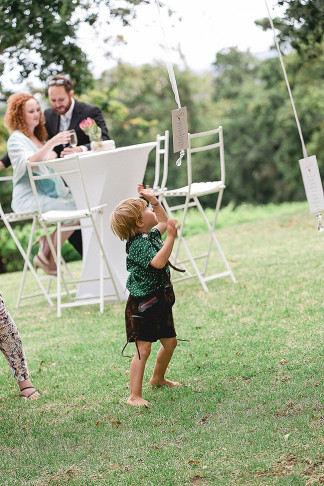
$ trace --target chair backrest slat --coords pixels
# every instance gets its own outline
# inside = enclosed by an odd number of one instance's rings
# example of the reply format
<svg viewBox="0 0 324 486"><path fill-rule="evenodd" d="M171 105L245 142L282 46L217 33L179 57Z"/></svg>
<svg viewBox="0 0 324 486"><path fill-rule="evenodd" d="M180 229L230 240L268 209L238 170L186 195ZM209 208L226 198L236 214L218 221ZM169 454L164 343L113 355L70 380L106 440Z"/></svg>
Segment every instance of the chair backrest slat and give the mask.
<svg viewBox="0 0 324 486"><path fill-rule="evenodd" d="M191 134L190 132L188 135L187 163L187 170L188 184L190 187L193 181L192 178L192 159L191 154L219 148L219 156L220 178L221 182L225 185L225 161L224 154L223 131L222 126L219 126L218 128L207 131ZM218 141L207 145L201 145L197 147L192 147L191 140L194 139L214 136L212 135L217 135Z"/></svg>
<svg viewBox="0 0 324 486"><path fill-rule="evenodd" d="M195 138L202 137L214 134L219 133L222 131L222 126L219 126L218 128L202 132L198 132L196 133L190 134L190 138L192 139Z"/></svg>
<svg viewBox="0 0 324 486"><path fill-rule="evenodd" d="M216 143L199 147L193 148L191 148L191 153L202 152L200 151L208 150L222 146L221 145L221 143L219 142L217 143Z"/></svg>

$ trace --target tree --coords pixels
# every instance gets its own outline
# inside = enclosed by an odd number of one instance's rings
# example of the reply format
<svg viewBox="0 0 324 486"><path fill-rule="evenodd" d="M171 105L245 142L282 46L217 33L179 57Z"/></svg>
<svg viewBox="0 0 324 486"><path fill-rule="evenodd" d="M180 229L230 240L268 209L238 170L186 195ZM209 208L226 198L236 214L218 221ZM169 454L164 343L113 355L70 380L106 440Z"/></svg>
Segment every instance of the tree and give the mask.
<svg viewBox="0 0 324 486"><path fill-rule="evenodd" d="M82 21L94 26L99 17L100 8L103 4L109 8L109 19L118 18L124 25L128 25L136 15L136 6L148 3L149 0L102 0L16 0L9 2L5 0L0 0L1 29L0 34L0 77L3 73L5 64L15 68L18 64L20 72L20 81L27 78L32 71L39 71L39 78L43 81L52 75L62 72L70 73L71 79L77 80L76 89L80 91L92 85L93 79L88 67L88 59L77 43L78 27Z"/></svg>
<svg viewBox="0 0 324 486"><path fill-rule="evenodd" d="M289 43L303 58L311 58L320 55L323 47L322 42L324 39L324 4L323 0L278 0L278 5L286 7L283 17L274 19L274 25L280 32L278 37L281 43ZM256 24L262 26L264 30L271 28L268 18L256 22Z"/></svg>
<svg viewBox="0 0 324 486"><path fill-rule="evenodd" d="M214 111L224 128L227 189L224 194L224 202L233 201L236 205L244 202L264 204L271 202L277 203L305 199L298 162L303 155L300 141L289 97L278 58L271 58L263 61L245 62L247 54L228 50L228 56L216 57L215 74ZM306 65L294 51L286 56L285 63L302 129L308 153L317 155L320 171L324 168L323 106L324 90L323 82L324 74L324 54ZM242 70L234 97L232 83L239 69Z"/></svg>
<svg viewBox="0 0 324 486"><path fill-rule="evenodd" d="M239 52L235 47L231 47L222 50L216 54L216 60L212 65L214 69L215 75L214 83L215 87L215 96L217 99L224 98L235 98L238 94L247 78L253 77L258 63L257 59L251 55L249 51L245 52Z"/></svg>

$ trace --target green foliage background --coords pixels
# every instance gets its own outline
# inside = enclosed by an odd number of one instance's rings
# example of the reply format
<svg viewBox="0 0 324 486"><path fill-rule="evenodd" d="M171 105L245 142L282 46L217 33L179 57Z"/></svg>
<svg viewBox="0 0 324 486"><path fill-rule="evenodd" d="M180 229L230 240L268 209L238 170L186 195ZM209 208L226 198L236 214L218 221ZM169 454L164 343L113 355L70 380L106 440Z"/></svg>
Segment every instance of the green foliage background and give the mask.
<svg viewBox="0 0 324 486"><path fill-rule="evenodd" d="M235 205L244 203L261 204L303 200L305 195L297 161L302 157L301 144L278 57L259 61L248 52L241 52L232 47L217 54L211 72L198 75L188 70L175 70L182 105L188 108L189 132L196 132L222 125L224 130L227 188L224 197L225 205L231 202ZM121 64L97 81L95 90L82 97L86 101L92 100L105 111L111 135L119 146L154 140L156 133L163 133L165 129L171 130L171 110L176 108L165 65L160 64L137 67ZM299 58L296 53L290 52L285 61L309 156L316 153L321 171L324 158L323 103L324 87L324 54L306 63ZM185 164L179 170L175 165L177 154L172 154L172 141L170 147L170 171L168 185L171 189L186 182ZM210 180L218 176L214 162L207 156L200 159L195 176L197 180ZM146 182L152 183L154 175L153 153L146 173Z"/></svg>
<svg viewBox="0 0 324 486"><path fill-rule="evenodd" d="M218 52L209 72L195 73L186 68L175 70L182 106L187 106L189 131L193 133L223 125L224 135L227 188L223 200L223 206L236 207L243 204L261 205L306 200L298 163L302 155L301 144L279 61L276 56L260 60L247 51L243 53L233 47ZM9 4L0 0L0 13L4 18L3 28L0 34L0 78L5 64L19 65L21 77L26 79L31 72L39 72L40 80L46 80L49 75L64 71L68 72L75 84L78 99L98 105L103 112L112 138L118 147L155 140L157 133L163 134L167 128L172 135L171 112L176 106L165 63L146 64L139 67L119 62L116 67L106 72L97 80L93 80L84 54L77 46L78 27L82 21L95 27L100 9L103 5L110 10L110 18L118 18L122 25L128 25L136 15L136 6L146 4L148 0L126 0L122 9L116 0L97 0L90 4L87 0L43 2L15 0ZM322 16L323 6L321 1L277 0L287 8L282 20L275 19L281 41L290 43L294 48L285 57L285 63L303 133L308 155L316 155L322 174L324 161L324 66ZM213 180L219 177L214 160L203 154L195 168L194 180ZM174 164L179 154L173 154L171 140L168 187L173 188L186 184L186 159L180 169ZM6 237L2 236L0 252L0 272L9 269L8 259L11 249L7 247ZM5 102L0 105L0 154L5 153L8 134L3 124ZM6 211L10 209L10 187L3 183L0 187L0 200ZM154 153L151 153L144 181L152 185L154 178ZM22 263L18 253L9 257L14 269L19 269ZM256 22L265 29L270 28L267 19ZM66 22L68 11L73 14L73 20ZM9 93L0 92L0 98L4 101ZM55 46L57 57L52 57L52 51ZM211 202L207 197L205 205L210 206ZM48 104L43 90L44 105Z"/></svg>
<svg viewBox="0 0 324 486"><path fill-rule="evenodd" d="M73 80L78 78L79 82L76 88L76 93L81 92L82 87L87 89L93 85L93 76L89 67L89 61L86 54L78 44L78 36L80 24L87 24L94 28L100 19L102 8L106 8L108 13L107 28L109 28L110 19L118 19L123 26L128 25L136 16L136 6L148 3L148 0L124 0L121 6L120 0L41 0L13 0L9 2L5 0L0 0L0 17L1 21L0 40L0 77L5 71L5 67L11 70L18 67L19 81L25 80L33 72L38 71L40 80L45 81L51 76L61 72L68 72ZM2 87L0 78L0 91L1 99L5 99L7 93L1 93Z"/></svg>
<svg viewBox="0 0 324 486"><path fill-rule="evenodd" d="M301 144L278 58L258 60L248 52L240 52L235 47L217 53L211 72L199 74L186 70L175 70L182 105L188 108L189 131L193 133L222 125L224 134L227 189L224 194L223 205L231 204L233 208L246 202L253 205L305 200L305 196L298 161L302 156ZM167 128L172 133L170 111L176 107L165 64L145 65L138 67L125 64L120 64L96 81L94 88L79 97L82 101L94 103L102 109L112 138L118 147L155 140L157 133L163 134ZM285 59L287 70L308 153L317 155L320 171L323 172L324 154L324 123L322 114L324 110L324 54L306 63L300 60L296 53L292 52ZM168 187L172 188L186 183L186 159L180 169L174 164L178 154L173 154L171 140ZM218 177L214 160L204 155L195 170L195 180L212 180ZM152 184L154 179L154 153L151 153L144 182ZM0 187L1 200L7 210L10 206L10 189ZM8 135L0 118L0 145L4 151ZM5 241L0 250L3 259L8 252ZM23 263L19 259L13 268L18 270ZM3 261L5 268L9 269L7 263Z"/></svg>

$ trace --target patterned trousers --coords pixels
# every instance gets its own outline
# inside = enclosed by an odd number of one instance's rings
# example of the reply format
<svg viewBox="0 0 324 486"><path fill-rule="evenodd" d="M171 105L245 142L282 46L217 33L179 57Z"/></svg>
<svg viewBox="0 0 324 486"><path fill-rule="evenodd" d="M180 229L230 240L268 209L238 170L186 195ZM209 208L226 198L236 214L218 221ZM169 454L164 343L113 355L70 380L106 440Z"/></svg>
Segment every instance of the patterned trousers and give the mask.
<svg viewBox="0 0 324 486"><path fill-rule="evenodd" d="M6 308L0 293L0 350L4 355L15 378L19 382L28 379L28 371L27 364L20 336L17 328L14 322Z"/></svg>

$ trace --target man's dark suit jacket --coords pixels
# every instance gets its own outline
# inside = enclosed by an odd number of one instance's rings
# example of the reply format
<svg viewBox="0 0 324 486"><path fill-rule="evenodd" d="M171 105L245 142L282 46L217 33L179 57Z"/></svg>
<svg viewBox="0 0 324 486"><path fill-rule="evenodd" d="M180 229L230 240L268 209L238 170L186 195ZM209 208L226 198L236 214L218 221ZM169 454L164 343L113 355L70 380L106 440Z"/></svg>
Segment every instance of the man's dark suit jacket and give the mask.
<svg viewBox="0 0 324 486"><path fill-rule="evenodd" d="M75 104L72 115L71 121L68 129L74 129L76 132L78 141L78 145L86 145L89 151L90 147L90 141L89 136L80 129L79 124L85 119L89 117L93 119L102 130L102 140L109 140L108 130L105 123L102 113L99 108L94 105L88 104L75 100ZM53 108L47 108L44 113L46 121L46 129L48 133L48 137L51 138L59 132L60 122L60 117ZM59 155L63 149L63 145L53 148Z"/></svg>
<svg viewBox="0 0 324 486"><path fill-rule="evenodd" d="M108 130L105 123L102 113L99 108L94 105L88 104L75 100L75 104L69 128L67 129L74 129L76 132L78 141L78 145L86 145L89 151L90 147L90 140L87 134L86 134L80 129L79 124L85 119L89 117L95 120L95 121L102 131L102 140L109 140ZM51 138L59 132L60 124L60 115L57 114L53 108L47 108L44 113L46 121L46 129L48 133L48 137ZM8 168L11 164L7 153L0 159ZM54 148L54 149L59 156L63 148L61 145Z"/></svg>

